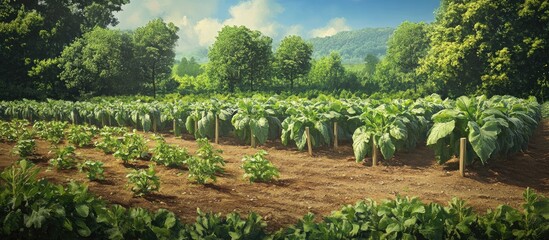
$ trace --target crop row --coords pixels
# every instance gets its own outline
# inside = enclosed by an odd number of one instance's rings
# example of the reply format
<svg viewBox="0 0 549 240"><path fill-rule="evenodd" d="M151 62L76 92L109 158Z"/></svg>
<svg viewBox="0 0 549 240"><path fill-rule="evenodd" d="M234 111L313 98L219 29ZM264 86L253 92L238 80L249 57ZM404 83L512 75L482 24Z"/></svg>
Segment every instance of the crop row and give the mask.
<svg viewBox="0 0 549 240"><path fill-rule="evenodd" d="M541 118L540 106L534 98L522 99L509 96L496 96L489 98L482 96L442 100L437 94L414 100L406 99L363 99L357 98L339 99L329 96L322 95L314 99L307 99L296 97L281 99L277 96L267 97L258 95L250 98L225 98L193 101L171 100L147 102L118 100L111 98L103 101L87 102L53 101L39 102L26 100L9 102L0 102L0 113L4 119L23 118L30 120L53 120L93 124L101 126L122 126L149 131L172 131L177 136L185 132L193 135L197 138L215 138L216 126L220 135L225 136L232 132L243 144L255 143L263 144L268 140L280 139L283 145L291 144L302 150L306 145L307 139L306 128L310 129L310 141L313 147L333 145L335 139L352 142L356 160L359 161L379 150L385 159L389 159L397 152L403 149L412 149L419 143L426 141L435 151L438 160L441 164L457 153L459 138L468 137L468 163L478 160L485 164L490 157L500 154L506 154L523 150Z"/></svg>
<svg viewBox="0 0 549 240"><path fill-rule="evenodd" d="M267 223L258 215L253 212L244 217L234 212L222 218L220 214L204 213L199 210L195 223L183 224L174 213L161 209L153 212L138 207L126 208L119 205L110 205L89 193L86 185L71 181L67 186L55 185L43 180L37 180L38 169L28 162L23 160L4 170L0 175L0 236L6 239L74 239L88 238L93 239L549 239L549 201L546 197L538 195L529 189L524 192L524 203L520 210L503 204L483 215L474 213L471 207L467 206L464 201L453 198L446 207L435 203L426 204L416 198L398 197L393 200L377 203L371 200L360 201L353 205L345 206L318 222L310 212L294 225L269 234L266 229Z"/></svg>

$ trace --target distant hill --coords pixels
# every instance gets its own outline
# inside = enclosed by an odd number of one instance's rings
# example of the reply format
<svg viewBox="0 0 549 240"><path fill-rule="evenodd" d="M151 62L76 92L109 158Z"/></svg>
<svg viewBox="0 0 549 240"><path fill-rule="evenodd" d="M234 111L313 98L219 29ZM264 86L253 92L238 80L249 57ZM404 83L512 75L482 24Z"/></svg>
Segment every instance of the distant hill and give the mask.
<svg viewBox="0 0 549 240"><path fill-rule="evenodd" d="M328 55L333 51L337 51L341 54L343 62L348 64L359 63L363 62L365 56L369 53L379 56L385 55L387 48L387 41L395 29L393 28L365 28L365 29L341 32L329 37L319 38L314 38L307 40L314 45L313 58L319 58ZM176 60L180 60L183 56L188 58L193 57L200 63L208 62L207 52L208 54L208 49L204 47L195 49L192 51L177 54ZM281 42L273 42L274 52Z"/></svg>
<svg viewBox="0 0 549 240"><path fill-rule="evenodd" d="M362 62L365 56L369 53L379 56L385 55L387 48L387 41L395 29L393 28L365 28L365 29L341 32L329 37L319 38L313 38L307 41L313 44L314 49L313 54L313 58L319 58L328 55L331 51L336 51L341 54L343 62L348 63L355 63Z"/></svg>

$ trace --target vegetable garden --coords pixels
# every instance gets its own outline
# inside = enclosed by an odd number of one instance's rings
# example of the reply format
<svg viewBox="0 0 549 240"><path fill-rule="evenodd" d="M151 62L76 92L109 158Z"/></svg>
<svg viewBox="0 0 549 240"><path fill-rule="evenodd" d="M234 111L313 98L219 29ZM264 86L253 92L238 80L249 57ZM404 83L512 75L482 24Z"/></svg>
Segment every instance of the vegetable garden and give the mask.
<svg viewBox="0 0 549 240"><path fill-rule="evenodd" d="M381 186L368 189L374 192L384 188L384 181L391 182L407 195L422 191L398 183L393 174L400 174L399 162L416 153L420 154L422 164L429 165L433 159L443 166L406 170L413 175L429 174L451 176L453 157L459 155L459 138L468 138L466 163L471 169L468 176L472 178L482 177L484 169L494 169L503 157L526 151L542 117L541 106L533 99L521 99L508 96L480 97L463 97L453 100L434 95L415 100L403 99L339 99L323 95L312 99L256 96L248 98L225 98L202 100L181 99L145 102L120 99L84 102L55 101L39 102L26 100L0 103L0 138L4 147L10 147L11 155L2 155L4 167L19 159L28 159L50 172L40 173L55 182L66 182L62 176L88 181L93 192L128 207L135 204L153 209L166 208L176 213L181 207L178 194L188 194L184 199L198 202L194 206L216 212L230 212L239 199L230 200L231 196L244 196L235 192L243 191L251 204L264 216L263 220L253 213L243 220L237 215L229 215L225 218L200 212L194 225L186 225L176 220L166 220L167 212L150 213L137 209L122 209L116 206L106 208L78 205L75 215L66 215L70 225L60 226L65 231L73 231L80 236L130 237L142 230L160 239L165 233L182 238L264 236L277 229L266 229L264 221L273 218L277 228L296 220L286 216L268 216L276 213L260 207L259 202L270 202L258 193L279 192L274 198L297 196L309 205L297 213L303 215L308 211L326 215L340 205L375 195L362 186L359 192L348 196L363 196L353 200L339 196L350 192L353 185L381 180ZM524 197L528 206L523 213L506 206L485 215L477 215L460 200L452 200L447 208L434 204L425 204L416 199L401 198L382 204L363 202L334 213L319 224L308 214L297 224L274 233L274 238L348 238L352 237L395 238L413 237L430 239L472 236L483 238L521 238L547 236L548 203L546 198L527 190ZM20 203L11 202L11 215L4 218L3 234L18 236L16 225L21 222L30 233L38 233L46 218L59 216L26 208L17 213ZM314 182L323 179L320 183L337 188L337 184L345 185L319 200L330 204L314 205L318 197L307 197L297 192L286 192L294 187L310 194L318 191ZM160 218L165 220L145 221L141 230L108 225L105 218L116 217L135 222L140 213L145 219ZM372 169L344 159L352 159L357 162L369 162L379 152L383 165ZM5 194L1 201L34 201L23 188L20 196ZM469 184L483 190L484 184L452 176L452 181ZM451 219L461 216L440 226L428 220L434 216ZM542 182L532 186L546 195L548 182L541 176ZM9 168L13 173L29 167L27 161L20 161L18 167ZM82 186L72 182L65 194L73 194ZM188 208L178 216L187 222L193 215ZM314 149L314 158L300 152L309 145ZM504 224L509 230L492 230L491 224ZM514 192L514 207L518 207L517 185L508 191ZM382 193L385 198L401 194L397 192ZM506 165L515 166L521 162L505 161ZM293 202L279 203L282 209L286 203L291 210ZM446 189L448 184L437 187L427 184L434 189ZM38 218L27 222L27 213ZM516 216L513 220L503 218L509 214ZM323 176L318 175L314 168L320 168ZM341 174L345 179L345 184L338 181ZM416 187L421 187L426 181L418 181ZM330 163L331 158L344 160ZM443 201L439 195L433 201ZM89 204L104 204L90 200ZM99 235L89 235L97 229ZM537 168L548 164L536 163ZM315 180L301 182L308 177ZM7 218L13 225L6 225ZM199 203L198 198L208 202Z"/></svg>

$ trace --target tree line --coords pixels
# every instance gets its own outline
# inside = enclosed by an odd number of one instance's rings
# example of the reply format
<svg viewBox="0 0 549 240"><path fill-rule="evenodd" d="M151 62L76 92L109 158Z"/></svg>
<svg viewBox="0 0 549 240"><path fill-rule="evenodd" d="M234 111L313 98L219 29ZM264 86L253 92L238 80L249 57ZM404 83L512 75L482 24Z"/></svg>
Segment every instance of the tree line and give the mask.
<svg viewBox="0 0 549 240"><path fill-rule="evenodd" d="M2 1L0 8L0 35L3 41L0 47L0 56L3 60L0 70L0 83L4 88L0 93L0 98L5 100L25 98L41 99L50 98L74 99L100 95L145 94L156 95L161 81L171 74L171 67L174 61L174 48L178 38L177 34L178 28L171 23L167 24L161 19L152 20L147 24L132 31L111 30L106 27L116 25L118 21L112 13L121 10L121 6L128 3L128 0L109 0L93 1L75 0L73 1Z"/></svg>
<svg viewBox="0 0 549 240"><path fill-rule="evenodd" d="M175 57L174 50L177 39L177 27L160 19L153 20L146 25L129 32L109 29L118 22L112 13L119 10L128 0L78 1L69 2L49 1L2 1L0 32L3 40L0 53L4 63L0 67L0 83L5 88L0 94L0 99L37 98L78 98L103 95L151 94L177 92L183 93L257 91L299 91L313 89L335 92L344 89L372 94L388 93L406 96L420 96L433 93L451 97L470 94L537 96L544 102L549 86L549 6L545 1L523 0L482 1L442 0L433 23L420 23L404 22L394 31L387 43L387 53L380 58L374 53L364 55L364 63L359 70L345 69L339 53L333 52L317 59L312 58L313 46L298 36L287 36L274 51L272 38L242 26L226 26L219 31L215 41L208 51L209 62L200 65L193 59L183 59L174 70L179 77L171 75Z"/></svg>

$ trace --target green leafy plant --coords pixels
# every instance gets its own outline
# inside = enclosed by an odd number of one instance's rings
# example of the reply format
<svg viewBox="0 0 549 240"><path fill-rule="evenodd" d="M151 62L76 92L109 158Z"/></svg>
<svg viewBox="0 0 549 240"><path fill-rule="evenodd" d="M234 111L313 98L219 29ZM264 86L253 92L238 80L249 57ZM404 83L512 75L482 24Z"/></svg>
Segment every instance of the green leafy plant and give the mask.
<svg viewBox="0 0 549 240"><path fill-rule="evenodd" d="M412 137L421 135L420 130L421 129L419 120L412 114L403 108L402 103L389 103L387 104L382 104L375 108L366 107L360 117L364 125L356 129L353 135L353 148L356 161L361 162L366 155L372 155L373 146L375 143L376 149L379 149L385 159L389 159L393 157L394 153L399 149L414 147L417 142L417 138Z"/></svg>
<svg viewBox="0 0 549 240"><path fill-rule="evenodd" d="M68 130L67 135L68 142L75 145L76 146L80 147L89 146L93 144L92 140L93 140L96 131L97 131L95 127L91 127L84 125L71 125Z"/></svg>
<svg viewBox="0 0 549 240"><path fill-rule="evenodd" d="M251 137L253 136L257 144L264 144L267 139L275 139L279 137L281 133L281 123L271 105L265 102L254 101L253 99L243 99L238 102L238 111L233 117L231 121L235 129L235 134L241 141L249 143L251 142Z"/></svg>
<svg viewBox="0 0 549 240"><path fill-rule="evenodd" d="M241 218L239 214L233 212L228 214L225 218L222 218L220 214L206 213L203 212L199 209L196 210L198 215L195 223L190 226L189 237L191 239L268 239L266 231L266 223L262 220L260 216L252 212L245 218Z"/></svg>
<svg viewBox="0 0 549 240"><path fill-rule="evenodd" d="M174 145L170 145L166 143L164 139L161 137L157 139L157 143L155 147L152 151L152 155L151 160L159 164L162 164L169 167L179 167L183 166L186 162L190 155L186 149Z"/></svg>
<svg viewBox="0 0 549 240"><path fill-rule="evenodd" d="M540 105L533 99L523 100L508 96L495 96L490 99L484 96L473 98L462 96L456 100L453 107L442 110L431 117L435 123L430 130L426 144L434 149L436 158L439 163L445 163L452 155L459 156L459 139L465 136L468 140L466 161L469 165L478 159L485 165L491 157L497 154L507 154L519 151L526 148L529 137L535 129L541 117Z"/></svg>
<svg viewBox="0 0 549 240"><path fill-rule="evenodd" d="M120 127L116 127L104 126L100 131L99 135L102 136L100 140L94 142L94 146L102 151L106 154L111 154L115 152L121 146L123 138L120 138L128 131L124 128Z"/></svg>
<svg viewBox="0 0 549 240"><path fill-rule="evenodd" d="M203 138L214 138L215 130L215 122L216 114L219 118L220 123L220 135L230 130L230 117L233 115L234 109L230 108L226 102L216 99L212 99L208 101L196 102L191 105L191 110L185 121L185 126L187 131L195 136L196 139Z"/></svg>
<svg viewBox="0 0 549 240"><path fill-rule="evenodd" d="M222 157L219 154L223 151L219 150L214 150L210 143L204 138L197 140L199 147L196 154L196 157L191 157L187 159L187 166L189 170L189 174L188 178L198 183L203 184L207 183L210 180L214 182L216 181L216 174L224 171L223 167L225 163Z"/></svg>
<svg viewBox="0 0 549 240"><path fill-rule="evenodd" d="M56 169L70 169L75 167L76 165L76 160L75 147L71 145L61 148L55 148L55 157L49 160L49 164Z"/></svg>
<svg viewBox="0 0 549 240"><path fill-rule="evenodd" d="M0 140L2 141L11 142L15 142L23 137L27 138L28 139L32 138L33 134L28 128L29 122L26 120L24 120L15 119L8 122L0 121Z"/></svg>
<svg viewBox="0 0 549 240"><path fill-rule="evenodd" d="M268 154L265 150L261 150L252 156L245 155L242 160L242 164L241 168L245 171L244 178L248 178L250 182L268 182L279 176L279 172L277 168L264 156Z"/></svg>
<svg viewBox="0 0 549 240"><path fill-rule="evenodd" d="M88 160L78 166L80 167L79 168L80 172L85 172L89 180L103 180L105 179L104 175L103 162L99 161L92 161Z"/></svg>
<svg viewBox="0 0 549 240"><path fill-rule="evenodd" d="M13 148L12 152L15 154L19 155L20 158L24 158L29 156L33 154L35 150L36 146L36 143L34 139L31 139L23 137L22 138L18 140Z"/></svg>
<svg viewBox="0 0 549 240"><path fill-rule="evenodd" d="M125 133L121 144L118 148L114 153L114 157L121 159L124 163L128 163L130 161L134 161L137 159L143 159L148 157L148 148L146 145L146 141L144 137L136 132L135 128L132 133Z"/></svg>
<svg viewBox="0 0 549 240"><path fill-rule="evenodd" d="M33 128L35 130L39 137L43 139L48 141L53 144L57 144L61 142L63 139L65 134L64 132L67 125L67 123L65 122L56 121L46 122L42 121L38 121L34 123Z"/></svg>
<svg viewBox="0 0 549 240"><path fill-rule="evenodd" d="M128 178L129 184L132 184L131 191L137 196L142 196L159 190L160 185L160 181L158 177L154 168L154 165L150 164L148 169L132 170L132 173L127 174L126 178Z"/></svg>

